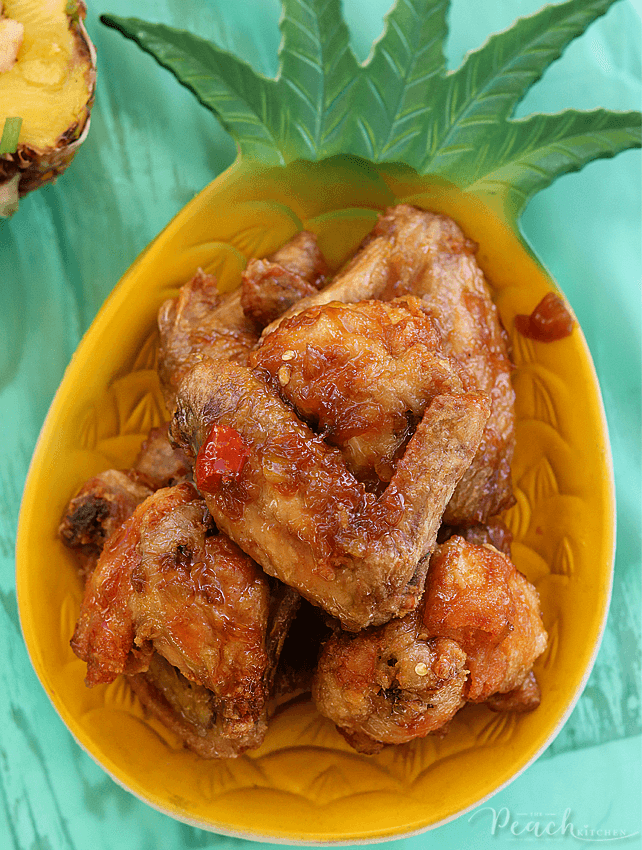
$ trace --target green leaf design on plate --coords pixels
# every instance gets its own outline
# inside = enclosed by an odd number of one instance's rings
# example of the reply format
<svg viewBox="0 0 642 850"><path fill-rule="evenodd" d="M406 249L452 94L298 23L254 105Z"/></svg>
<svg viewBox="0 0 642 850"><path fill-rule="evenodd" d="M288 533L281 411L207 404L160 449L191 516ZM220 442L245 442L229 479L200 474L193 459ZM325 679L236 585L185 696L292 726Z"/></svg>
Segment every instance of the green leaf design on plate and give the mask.
<svg viewBox="0 0 642 850"><path fill-rule="evenodd" d="M474 194L500 197L508 214L516 219L532 196L559 176L600 158L642 145L640 112L575 111L513 119L514 110L526 93L571 42L612 5L615 0L572 0L547 7L488 39L482 47L468 54L459 68L448 73L444 56L449 0L398 0L386 16L385 31L362 66L352 54L340 0L282 0L280 64L276 79L265 78L239 58L190 33L136 19L102 16L102 21L137 42L215 114L237 142L242 157L268 165L283 164L296 159L318 160L337 154L355 155L377 162L404 162L423 175L434 175Z"/></svg>
<svg viewBox="0 0 642 850"><path fill-rule="evenodd" d="M411 144L420 134L433 106L436 92L447 67L443 48L447 33L447 16L450 0L402 0L393 7L386 17L386 26L382 38L375 43L371 57L361 73L359 90L356 94L359 108L354 116L359 135L356 144L361 142L363 155L374 161L408 161L408 152Z"/></svg>
<svg viewBox="0 0 642 850"><path fill-rule="evenodd" d="M285 126L300 158L319 159L337 152L340 148L350 113L353 89L360 69L349 45L349 33L342 15L340 0L326 0L322 3L311 0L290 0L283 3L283 13L280 24L283 39L279 53L280 61L278 89Z"/></svg>

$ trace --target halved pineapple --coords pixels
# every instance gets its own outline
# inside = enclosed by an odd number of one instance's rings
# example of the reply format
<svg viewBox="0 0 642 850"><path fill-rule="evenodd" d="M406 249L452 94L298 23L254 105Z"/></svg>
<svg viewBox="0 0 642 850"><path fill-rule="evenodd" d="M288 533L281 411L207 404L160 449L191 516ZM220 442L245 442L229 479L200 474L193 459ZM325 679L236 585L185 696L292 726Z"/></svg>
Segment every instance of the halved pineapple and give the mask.
<svg viewBox="0 0 642 850"><path fill-rule="evenodd" d="M87 135L95 87L95 51L82 22L86 9L81 0L5 0L0 5L0 137L5 127L20 123L6 121L13 118L22 119L17 144L9 146L14 150L0 154L0 216L10 215L17 207L18 198L54 179L68 166L74 154Z"/></svg>

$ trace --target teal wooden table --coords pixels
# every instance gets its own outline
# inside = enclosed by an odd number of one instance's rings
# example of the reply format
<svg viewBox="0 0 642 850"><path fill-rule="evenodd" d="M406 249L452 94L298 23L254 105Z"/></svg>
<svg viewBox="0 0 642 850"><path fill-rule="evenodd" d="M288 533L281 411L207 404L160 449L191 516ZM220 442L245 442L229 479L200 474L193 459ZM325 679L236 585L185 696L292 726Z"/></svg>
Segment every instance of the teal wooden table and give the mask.
<svg viewBox="0 0 642 850"><path fill-rule="evenodd" d="M187 28L234 50L267 75L276 74L279 0L101 0L89 10L87 23L99 56L98 89L89 137L70 169L56 184L26 198L14 218L0 223L0 659L0 848L19 850L142 850L146 848L219 848L246 843L184 826L149 808L112 782L74 742L43 692L33 672L21 637L15 596L14 543L22 487L41 424L71 354L106 296L137 255L182 206L234 159L234 147L210 115L136 47L97 22L101 12L134 15ZM526 235L573 305L589 343L603 391L614 457L618 504L617 551L612 608L599 656L586 689L565 727L536 764L482 807L436 830L401 842L405 848L488 848L528 841L595 842L640 847L640 523L640 154L634 150L561 179L532 202L522 219ZM519 112L554 111L567 107L629 109L640 108L640 0L623 0L568 49L527 97ZM448 51L452 67L489 33L540 7L537 0L454 0ZM344 0L356 52L362 60L381 28L388 0Z"/></svg>

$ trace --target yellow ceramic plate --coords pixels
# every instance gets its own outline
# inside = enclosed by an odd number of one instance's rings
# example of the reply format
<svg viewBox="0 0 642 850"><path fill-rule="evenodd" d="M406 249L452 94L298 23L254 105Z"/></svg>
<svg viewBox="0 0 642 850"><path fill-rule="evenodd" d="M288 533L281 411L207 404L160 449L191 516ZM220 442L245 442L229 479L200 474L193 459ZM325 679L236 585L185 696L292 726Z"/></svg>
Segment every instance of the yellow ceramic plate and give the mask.
<svg viewBox="0 0 642 850"><path fill-rule="evenodd" d="M249 173L239 162L192 201L138 259L111 295L77 350L49 412L38 443L24 493L17 547L19 609L25 638L37 674L59 713L78 741L113 778L142 799L170 815L201 827L248 838L310 843L367 841L397 837L439 825L476 805L510 781L538 755L562 725L584 685L597 650L608 607L614 539L614 503L610 455L598 384L581 330L554 344L534 343L512 332L515 313L528 313L554 284L500 214L446 185L435 185L402 167L379 167L347 157ZM72 557L56 537L57 524L69 498L87 478L105 468L130 466L148 429L166 419L155 370L157 308L199 267L218 276L222 290L236 287L247 258L268 254L303 227L316 232L322 249L335 268L351 253L385 207L401 201L450 214L480 246L478 258L491 284L513 347L518 422L514 480L517 502L506 518L515 536L514 561L539 590L550 643L535 669L543 692L541 706L530 715L496 714L481 706L468 706L457 715L446 738L431 737L369 757L355 753L309 703L293 704L274 719L263 747L234 761L205 761L183 749L173 735L145 715L122 678L108 687L85 688L84 667L68 647L80 604L81 589Z"/></svg>

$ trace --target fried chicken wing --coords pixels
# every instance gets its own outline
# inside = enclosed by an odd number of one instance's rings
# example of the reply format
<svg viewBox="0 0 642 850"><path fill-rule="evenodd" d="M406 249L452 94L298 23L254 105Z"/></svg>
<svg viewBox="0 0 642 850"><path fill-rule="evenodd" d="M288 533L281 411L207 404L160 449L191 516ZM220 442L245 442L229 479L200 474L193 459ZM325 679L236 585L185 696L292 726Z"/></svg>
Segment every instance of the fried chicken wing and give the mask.
<svg viewBox="0 0 642 850"><path fill-rule="evenodd" d="M453 536L457 535L472 543L481 544L488 544L504 554L510 559L513 536L510 530L500 517L490 517L486 522L461 527L442 525L437 540L440 545Z"/></svg>
<svg viewBox="0 0 642 850"><path fill-rule="evenodd" d="M205 362L194 368L180 386L171 431L173 441L196 459L196 482L218 527L226 533L270 575L274 575L341 620L345 628L356 629L387 620L417 606L416 586L407 589L415 573L425 571L424 557L433 548L443 509L475 452L488 414L488 400L478 394L437 395L428 407L407 446L385 491L376 498L347 469L340 452L298 419L294 411L260 375L238 364ZM235 434L243 453L233 475L199 473L199 460L207 457L222 428Z"/></svg>
<svg viewBox="0 0 642 850"><path fill-rule="evenodd" d="M58 533L63 543L77 554L81 574L84 578L91 573L107 540L133 512L137 506L153 492L148 483L140 480L130 471L106 470L86 482L75 497L70 502L59 526Z"/></svg>
<svg viewBox="0 0 642 850"><path fill-rule="evenodd" d="M281 318L290 318L300 312L309 308L324 305L334 301L348 303L381 299L390 289L390 281L400 276L411 280L416 272L415 253L406 257L401 257L395 246L397 235L395 231L381 227L370 232L352 258L339 270L330 283L318 292L303 298L291 307ZM421 238L422 222L420 216L410 216L404 223L404 233L408 241ZM264 330L264 334L272 332L281 320L276 320Z"/></svg>
<svg viewBox="0 0 642 850"><path fill-rule="evenodd" d="M506 556L490 546L471 543L456 535L439 547L432 556L426 582L423 617L426 635L452 638L465 650L470 674L465 696L468 701L483 702L494 694L512 691L522 685L537 658L546 648L547 636L542 622L538 592Z"/></svg>
<svg viewBox="0 0 642 850"><path fill-rule="evenodd" d="M250 365L268 373L283 398L292 404L300 418L322 433L329 443L340 448L347 466L358 479L371 486L390 481L399 457L428 405L439 394L464 392L457 364L442 352L439 333L417 299L406 298L388 303L373 301L350 304L333 303L305 310L281 322L275 330L266 336L250 357Z"/></svg>
<svg viewBox="0 0 642 850"><path fill-rule="evenodd" d="M479 523L513 504L510 469L514 448L514 393L510 379L512 366L508 355L506 335L502 327L485 278L475 258L475 245L450 218L401 204L387 210L350 261L323 290L296 303L282 318L287 318L309 308L337 301L348 303L374 299L388 300L405 295L416 295L437 322L445 353L458 361L467 378L466 389L489 393L492 403L491 413L476 457L460 483L447 509L444 521L454 525ZM278 321L269 325L264 334L278 327Z"/></svg>
<svg viewBox="0 0 642 850"><path fill-rule="evenodd" d="M531 668L536 658L545 650L547 637L540 617L537 591L504 555L487 545L474 544L455 536L436 549L430 561L425 594L421 607L401 620L365 630L355 636L337 631L324 645L311 690L319 711L332 720L348 742L360 752L375 753L385 744L401 743L442 729L466 701L485 702L495 711L530 711L539 704L539 689Z"/></svg>
<svg viewBox="0 0 642 850"><path fill-rule="evenodd" d="M159 654L154 652L151 657L148 669L143 673L137 673L126 676L128 683L144 707L180 738L183 744L203 758L233 758L261 744L264 733L263 722L253 725L246 733L236 728L234 738L229 735L229 726L217 711L217 701L213 693L203 686L186 678Z"/></svg>
<svg viewBox="0 0 642 850"><path fill-rule="evenodd" d="M158 325L160 337L159 362L158 368L163 395L168 410L173 410L176 389L182 379L192 367L206 358L226 360L245 363L250 350L258 338L252 321L242 311L240 290L224 296L219 294L215 277L199 270L191 280L182 286L177 297L166 300L158 312Z"/></svg>
<svg viewBox="0 0 642 850"><path fill-rule="evenodd" d="M179 482L192 474L188 460L182 451L171 446L168 439L168 426L166 425L152 429L144 441L132 468L127 470L107 470L88 480L69 504L58 529L58 534L65 545L76 552L81 574L85 578L92 571L107 540L133 512L137 506L156 490Z"/></svg>
<svg viewBox="0 0 642 850"><path fill-rule="evenodd" d="M301 231L267 259L250 259L242 276L241 285L241 303L244 313L254 321L258 328L262 328L276 319L303 297L313 294L322 287L328 273L327 265L318 247L315 235L307 231Z"/></svg>
<svg viewBox="0 0 642 850"><path fill-rule="evenodd" d="M133 468L138 476L144 480L154 490L172 486L190 477L191 473L191 466L187 457L181 450L173 447L169 441L168 428L169 422L164 425L151 429L147 437L143 442L139 454L134 462Z"/></svg>
<svg viewBox="0 0 642 850"><path fill-rule="evenodd" d="M455 641L445 638L418 639L420 619L416 611L401 620L394 620L378 628L365 630L356 636L338 632L325 643L312 685L312 695L318 710L336 724L338 730L357 751L369 754L379 752L385 744L401 744L443 728L463 704L463 693L467 677L466 654Z"/></svg>
<svg viewBox="0 0 642 850"><path fill-rule="evenodd" d="M506 333L502 327L485 278L475 258L476 245L467 239L452 219L403 205L387 210L372 234L376 237L382 234L393 236L397 255L407 258L411 270L391 274L384 298L412 294L420 298L440 326L445 352L457 359L469 377L466 388L489 393L492 400L491 412L476 458L458 486L445 514L444 521L453 525L480 522L513 504L510 469L514 448L514 394L510 378L512 367L508 353Z"/></svg>
<svg viewBox="0 0 642 850"><path fill-rule="evenodd" d="M270 594L268 579L244 553L223 535L216 535L205 504L188 482L156 492L141 504L108 542L87 585L72 645L74 652L87 663L87 684L110 682L120 673L136 673L148 670L154 649L188 680L211 690L218 730L228 738L246 740L249 735L257 746L265 731L267 651L266 640Z"/></svg>

